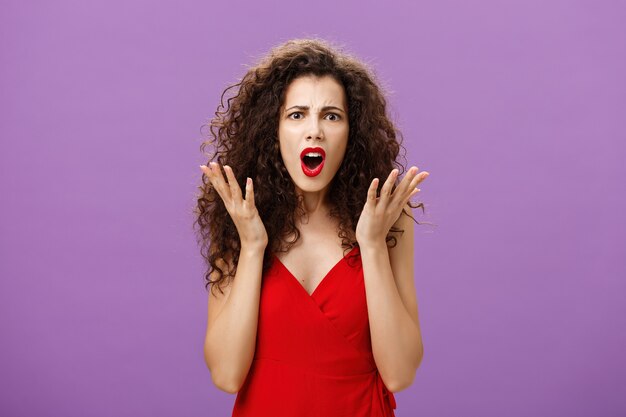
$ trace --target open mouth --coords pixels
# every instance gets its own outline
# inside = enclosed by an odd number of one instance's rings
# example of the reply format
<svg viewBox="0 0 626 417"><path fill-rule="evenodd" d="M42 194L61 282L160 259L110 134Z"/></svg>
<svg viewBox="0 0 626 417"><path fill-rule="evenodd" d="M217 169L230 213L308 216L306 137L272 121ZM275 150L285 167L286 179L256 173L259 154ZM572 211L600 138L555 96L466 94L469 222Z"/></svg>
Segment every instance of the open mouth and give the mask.
<svg viewBox="0 0 626 417"><path fill-rule="evenodd" d="M303 159L303 161L307 168L308 168L312 170L316 168L323 162L323 158L321 155L317 156L311 156L305 155Z"/></svg>
<svg viewBox="0 0 626 417"><path fill-rule="evenodd" d="M320 173L324 165L325 157L325 151L319 147L314 148L308 148L304 149L301 153L301 163L302 169L305 174L310 177L314 177Z"/></svg>

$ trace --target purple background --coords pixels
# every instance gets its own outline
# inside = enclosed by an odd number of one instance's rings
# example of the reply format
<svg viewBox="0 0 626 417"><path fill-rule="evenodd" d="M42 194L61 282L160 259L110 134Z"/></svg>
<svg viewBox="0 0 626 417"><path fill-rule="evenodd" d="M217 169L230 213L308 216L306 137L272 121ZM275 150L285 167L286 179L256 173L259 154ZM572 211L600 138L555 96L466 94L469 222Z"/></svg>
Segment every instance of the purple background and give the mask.
<svg viewBox="0 0 626 417"><path fill-rule="evenodd" d="M615 1L583 1L275 2L261 2L12 1L0 5L1 86L0 150L0 414L4 416L229 416L235 396L215 389L201 354L206 323L207 295L203 286L203 266L192 229L194 198L200 179L202 125L213 115L223 89L243 75L247 67L272 46L295 37L319 36L341 44L372 65L389 92L390 112L404 134L408 163L430 172L420 195L428 210L416 219L437 224L419 226L415 239L416 285L425 351L424 360L411 387L397 394L397 416L626 416L626 360L624 143L626 51L626 3Z"/></svg>

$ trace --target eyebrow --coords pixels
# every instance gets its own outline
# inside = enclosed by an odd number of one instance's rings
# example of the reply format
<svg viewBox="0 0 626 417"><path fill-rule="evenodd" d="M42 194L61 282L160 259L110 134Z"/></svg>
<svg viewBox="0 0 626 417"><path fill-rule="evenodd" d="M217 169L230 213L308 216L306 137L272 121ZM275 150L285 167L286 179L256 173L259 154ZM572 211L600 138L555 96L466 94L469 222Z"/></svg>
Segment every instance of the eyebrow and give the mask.
<svg viewBox="0 0 626 417"><path fill-rule="evenodd" d="M297 105L295 106L293 106L285 110L285 112L286 112L292 109L296 108L300 110L309 110L310 108L309 106ZM338 107L334 106L326 106L321 109L323 111L332 110L332 109L340 111L344 113L346 112L342 109Z"/></svg>

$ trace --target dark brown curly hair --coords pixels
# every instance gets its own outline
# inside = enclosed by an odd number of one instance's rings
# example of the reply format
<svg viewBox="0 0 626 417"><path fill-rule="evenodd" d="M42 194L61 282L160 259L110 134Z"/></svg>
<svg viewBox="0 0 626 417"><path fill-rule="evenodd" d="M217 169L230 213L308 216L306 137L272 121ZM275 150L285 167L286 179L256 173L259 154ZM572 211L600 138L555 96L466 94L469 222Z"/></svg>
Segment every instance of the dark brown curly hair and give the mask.
<svg viewBox="0 0 626 417"><path fill-rule="evenodd" d="M231 165L240 188L244 191L246 177L253 179L255 204L268 234L268 243L263 260L263 273L271 266L271 253L288 251L300 237L300 232L296 226L296 217L306 215L294 184L282 160L278 138L279 110L284 103L286 89L295 78L305 75L331 76L344 87L348 105L349 135L345 157L330 185L328 195L331 206L330 216L337 219L339 224L339 237L346 252L358 245L355 238L355 229L366 200L367 192L373 178L379 178L381 185L394 167L400 170L393 188L397 186L405 167L396 161L403 137L386 114L387 105L383 90L366 64L325 40L315 39L295 39L275 47L244 75L240 82L225 88L214 118L208 124L211 138L200 145L202 153L209 144L216 145L209 161L216 159L220 166ZM236 228L222 200L204 174L194 213L202 255L208 267L205 276L205 287L217 283L220 293L223 280L234 278L241 248ZM223 271L217 264L218 259L224 258L232 259L233 270ZM396 239L392 234L404 231L392 227L385 240L396 246ZM237 93L228 98L224 107L224 97L229 90L235 88ZM409 207L425 209L423 203L415 205ZM211 280L212 271L217 271L216 280ZM416 220L403 209L403 213L408 215L418 224Z"/></svg>

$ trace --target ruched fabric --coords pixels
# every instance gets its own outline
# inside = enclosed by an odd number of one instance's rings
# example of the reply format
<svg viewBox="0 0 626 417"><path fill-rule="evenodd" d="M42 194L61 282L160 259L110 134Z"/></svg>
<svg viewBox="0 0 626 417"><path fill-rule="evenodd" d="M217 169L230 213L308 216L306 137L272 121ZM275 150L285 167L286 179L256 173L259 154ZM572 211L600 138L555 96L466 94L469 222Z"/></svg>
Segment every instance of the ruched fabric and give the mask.
<svg viewBox="0 0 626 417"><path fill-rule="evenodd" d="M355 247L330 270L310 296L295 276L274 255L272 265L262 278L255 356L246 379L235 400L232 417L393 417L396 404L393 393L387 389L378 371L373 357L362 267L359 248Z"/></svg>

